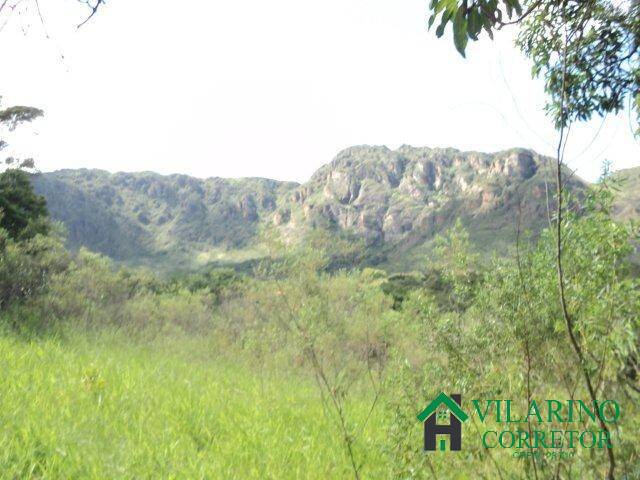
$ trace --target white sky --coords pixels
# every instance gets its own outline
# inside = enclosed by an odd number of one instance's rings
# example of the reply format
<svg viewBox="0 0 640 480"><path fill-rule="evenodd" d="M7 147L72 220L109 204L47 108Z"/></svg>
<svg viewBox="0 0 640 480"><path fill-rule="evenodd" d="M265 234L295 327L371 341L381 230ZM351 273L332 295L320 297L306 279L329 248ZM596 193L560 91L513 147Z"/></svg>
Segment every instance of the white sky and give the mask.
<svg viewBox="0 0 640 480"><path fill-rule="evenodd" d="M557 137L542 110L545 99L541 83L530 79L529 63L511 45L510 33L502 33L497 42L470 43L466 61L456 53L450 38L437 40L426 28L427 0L250 0L170 1L112 0L79 32L75 27L85 13L74 0L39 0L50 37L48 41L34 8L25 8L0 34L0 91L6 104L25 104L44 108L47 117L13 135L14 146L23 156L34 155L41 170L83 167L120 171L152 170L163 173L179 172L202 177L259 176L304 182L319 166L330 161L340 149L358 144L454 147L465 150L493 151L519 146L552 155ZM640 165L640 144L633 138L628 113L572 128L567 155L569 162L585 179L596 179L603 159L613 160L615 169Z"/></svg>

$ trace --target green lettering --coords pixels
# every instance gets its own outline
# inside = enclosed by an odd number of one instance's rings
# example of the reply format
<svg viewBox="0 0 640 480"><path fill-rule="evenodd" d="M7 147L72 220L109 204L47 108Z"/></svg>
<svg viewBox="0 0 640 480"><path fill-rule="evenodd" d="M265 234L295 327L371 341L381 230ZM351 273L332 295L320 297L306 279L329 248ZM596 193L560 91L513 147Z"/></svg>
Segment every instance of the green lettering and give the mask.
<svg viewBox="0 0 640 480"><path fill-rule="evenodd" d="M612 448L611 439L608 432L600 429L599 433L598 448Z"/></svg>
<svg viewBox="0 0 640 480"><path fill-rule="evenodd" d="M538 444L539 445L543 448L549 448L549 447L545 442L545 432L543 431L536 430L535 432L534 430L535 438L535 445L537 445L533 448L538 448Z"/></svg>
<svg viewBox="0 0 640 480"><path fill-rule="evenodd" d="M497 433L498 432L489 430L490 431L485 431L482 437L483 446L486 448L496 448L496 446L489 446L487 442L487 438L488 434L492 433L497 435Z"/></svg>
<svg viewBox="0 0 640 480"><path fill-rule="evenodd" d="M548 422L551 423L554 421L554 417L559 422L564 422L564 420L559 413L562 408L561 402L557 400L547 400L548 416Z"/></svg>
<svg viewBox="0 0 640 480"><path fill-rule="evenodd" d="M552 448L559 448L561 449L563 445L563 431L561 430L551 430L551 442Z"/></svg>
<svg viewBox="0 0 640 480"><path fill-rule="evenodd" d="M518 448L532 448L529 442L529 432L524 430L518 430ZM525 447L522 446L524 443Z"/></svg>
<svg viewBox="0 0 640 480"><path fill-rule="evenodd" d="M481 422L484 422L484 420L488 414L492 403L495 400L488 400L486 401L487 405L484 411L484 413L481 412L479 404L481 402L478 400L472 400L472 403Z"/></svg>
<svg viewBox="0 0 640 480"><path fill-rule="evenodd" d="M515 441L515 437L514 433L509 430L505 430L500 433L499 438L499 443L502 448L511 448L513 445ZM507 444L505 444L504 439L504 437L506 433L509 438L510 442Z"/></svg>
<svg viewBox="0 0 640 480"><path fill-rule="evenodd" d="M567 422L572 423L574 422L573 417L573 410L574 400L568 400L568 410Z"/></svg>
<svg viewBox="0 0 640 480"><path fill-rule="evenodd" d="M565 432L565 439L568 433L568 448L574 448L574 440L575 436L579 433L577 430L569 430Z"/></svg>
<svg viewBox="0 0 640 480"><path fill-rule="evenodd" d="M616 401L612 400L606 400L599 405L599 410L600 416L604 422L609 423L613 423L617 421L620 415L620 406ZM613 417L607 418L606 413L606 405L612 405L613 411Z"/></svg>
<svg viewBox="0 0 640 480"><path fill-rule="evenodd" d="M532 414L536 416L538 422L542 423L543 421L541 417L539 409L535 400L532 400L529 406L529 410L527 416L527 422L532 415Z"/></svg>
<svg viewBox="0 0 640 480"><path fill-rule="evenodd" d="M586 406L582 400L578 400L578 404L580 407L580 420L582 420L583 419L582 414L583 411L586 411L587 415L591 418L592 421L595 421L596 417L595 412L595 408L593 412ZM594 403L597 409L597 402L594 402Z"/></svg>
<svg viewBox="0 0 640 480"><path fill-rule="evenodd" d="M590 431L591 430L587 430L582 432L580 436L580 443L583 448L592 448L595 446L596 440L594 432ZM585 444L585 438L583 438L587 435L591 437L591 443L588 445Z"/></svg>

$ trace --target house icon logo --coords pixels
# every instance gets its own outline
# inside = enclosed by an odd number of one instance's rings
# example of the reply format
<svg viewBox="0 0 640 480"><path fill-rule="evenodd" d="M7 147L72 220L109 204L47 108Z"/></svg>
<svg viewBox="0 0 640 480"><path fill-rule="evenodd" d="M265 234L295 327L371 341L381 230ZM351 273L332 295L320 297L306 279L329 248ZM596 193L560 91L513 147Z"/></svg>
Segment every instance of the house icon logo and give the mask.
<svg viewBox="0 0 640 480"><path fill-rule="evenodd" d="M424 451L436 451L436 445L437 435L449 435L449 450L453 451L457 451L461 450L461 423L467 420L468 416L461 408L461 394L446 395L442 391L437 397L424 408L424 410L417 415L418 420L424 423ZM446 442L444 438L440 438L439 450L443 452L446 448ZM447 425L447 416L449 421Z"/></svg>

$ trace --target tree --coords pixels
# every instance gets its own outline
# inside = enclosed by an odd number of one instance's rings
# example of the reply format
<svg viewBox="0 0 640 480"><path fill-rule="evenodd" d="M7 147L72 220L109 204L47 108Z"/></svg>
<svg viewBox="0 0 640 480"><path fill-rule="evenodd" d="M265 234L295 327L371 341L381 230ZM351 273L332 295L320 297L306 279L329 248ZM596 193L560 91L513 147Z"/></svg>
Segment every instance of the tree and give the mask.
<svg viewBox="0 0 640 480"><path fill-rule="evenodd" d="M35 168L33 159L18 159L11 156L5 159L7 170L0 174L0 227L6 230L9 237L15 239L24 239L33 237L37 233L47 234L48 230L46 202L44 198L35 194L28 175L24 170ZM43 115L43 111L33 107L14 106L0 109L0 127L4 127L11 132L21 124L30 122ZM4 150L8 145L6 141L0 138L0 151Z"/></svg>
<svg viewBox="0 0 640 480"><path fill-rule="evenodd" d="M38 108L23 106L15 106L2 108L2 96L0 96L0 127L7 131L12 132L20 125L24 123L29 123L42 116L44 112ZM10 156L5 159L4 163L9 167L21 169L34 169L34 162L32 158L24 159L18 159ZM0 152L6 149L9 145L7 141L0 137Z"/></svg>
<svg viewBox="0 0 640 480"><path fill-rule="evenodd" d="M47 212L46 203L44 198L35 194L29 178L29 174L21 170L12 168L0 174L0 209L1 213L0 222L0 227L6 230L10 238L17 239L28 239L39 233L44 234L48 233Z"/></svg>
<svg viewBox="0 0 640 480"><path fill-rule="evenodd" d="M589 356L593 347L584 336L585 313L571 305L565 269L566 229L571 226L565 217L566 194L563 187L563 154L566 143L565 129L574 121L588 120L595 114L601 115L622 110L627 100L640 118L640 2L633 0L627 8L610 0L461 0L431 0L430 28L439 18L436 36L442 36L448 23L452 23L456 49L464 56L468 39L477 40L484 30L492 38L494 31L509 25L519 25L520 29L517 45L533 64L532 72L535 77L543 77L548 96L547 111L559 132L556 160L555 263L558 304L568 338L591 401L596 401L597 385L593 370L589 364ZM616 463L613 448L607 448L609 466L606 478L614 480ZM602 430L609 433L606 425L599 412L598 417ZM616 265L609 265L609 269L614 270Z"/></svg>
<svg viewBox="0 0 640 480"><path fill-rule="evenodd" d="M442 36L448 23L452 24L455 47L464 56L469 38L475 42L484 33L493 38L494 32L510 25L520 26L517 45L532 62L534 76L543 77L550 100L547 108L557 126L565 125L574 120L587 120L594 114L617 113L625 107L625 100L629 100L636 112L640 114L640 2L633 0L626 9L624 3L607 0L461 0L432 0L430 5L431 13L428 23L430 27L437 23L436 36Z"/></svg>

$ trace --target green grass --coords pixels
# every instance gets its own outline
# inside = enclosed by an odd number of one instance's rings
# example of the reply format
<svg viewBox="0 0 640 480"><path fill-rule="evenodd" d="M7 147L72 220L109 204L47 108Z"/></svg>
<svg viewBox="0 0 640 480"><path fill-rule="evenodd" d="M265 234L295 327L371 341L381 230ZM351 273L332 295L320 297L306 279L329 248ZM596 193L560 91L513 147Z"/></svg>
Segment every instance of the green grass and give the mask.
<svg viewBox="0 0 640 480"><path fill-rule="evenodd" d="M74 335L65 339L23 339L4 334L0 339L0 478L62 478L66 479L145 478L350 478L349 463L332 420L324 411L315 384L303 373L292 368L262 367L258 371L247 362L234 362L217 354L213 345L207 340L180 339L142 346L115 336L93 337ZM366 478L385 478L384 458L379 452L385 433L380 416L373 416L360 441L357 452ZM361 404L354 405L355 419L360 421L367 415L364 398Z"/></svg>

